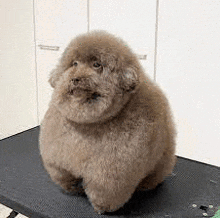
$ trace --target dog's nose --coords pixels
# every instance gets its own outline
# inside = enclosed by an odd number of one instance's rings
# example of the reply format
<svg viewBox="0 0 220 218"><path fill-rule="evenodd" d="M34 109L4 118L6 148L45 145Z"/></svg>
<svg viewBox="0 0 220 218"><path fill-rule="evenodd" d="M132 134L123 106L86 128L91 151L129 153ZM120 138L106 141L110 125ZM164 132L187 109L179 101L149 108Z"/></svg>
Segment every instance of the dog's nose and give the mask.
<svg viewBox="0 0 220 218"><path fill-rule="evenodd" d="M81 82L81 78L77 77L76 78L72 78L72 81L75 86L76 86Z"/></svg>

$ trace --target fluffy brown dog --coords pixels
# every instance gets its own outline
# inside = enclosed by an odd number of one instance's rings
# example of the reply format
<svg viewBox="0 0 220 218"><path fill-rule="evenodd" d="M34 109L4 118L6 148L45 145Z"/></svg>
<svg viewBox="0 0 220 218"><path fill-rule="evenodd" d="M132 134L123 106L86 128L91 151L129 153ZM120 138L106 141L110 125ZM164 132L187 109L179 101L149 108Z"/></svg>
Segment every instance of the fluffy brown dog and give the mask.
<svg viewBox="0 0 220 218"><path fill-rule="evenodd" d="M168 102L161 90L145 75L135 55L123 41L103 31L96 31L76 37L67 47L57 67L52 73L49 81L54 90L50 104L41 126L40 141L40 149L44 165L54 182L58 184L65 190L74 192L79 191L85 191L96 212L100 213L114 211L120 208L129 200L136 189L142 190L155 188L172 170L175 164L175 130ZM79 180L83 180L83 189L78 186Z"/></svg>

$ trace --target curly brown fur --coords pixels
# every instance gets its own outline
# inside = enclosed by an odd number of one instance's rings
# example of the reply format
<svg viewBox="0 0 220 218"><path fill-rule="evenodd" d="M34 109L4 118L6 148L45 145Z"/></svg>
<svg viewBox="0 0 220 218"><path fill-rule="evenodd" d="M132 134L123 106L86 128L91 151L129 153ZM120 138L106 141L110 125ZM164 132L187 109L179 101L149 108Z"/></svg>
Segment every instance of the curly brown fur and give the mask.
<svg viewBox="0 0 220 218"><path fill-rule="evenodd" d="M166 176L170 174L175 164L175 129L168 102L161 89L145 75L135 55L123 41L103 31L95 31L87 34L80 35L73 40L66 49L57 67L51 74L49 82L54 89L50 104L41 126L40 139L40 149L44 165L54 182L58 184L67 191L82 191L73 186L80 180L83 180L83 187L96 212L101 213L115 211L124 205L131 197L135 190L152 189L162 182Z"/></svg>

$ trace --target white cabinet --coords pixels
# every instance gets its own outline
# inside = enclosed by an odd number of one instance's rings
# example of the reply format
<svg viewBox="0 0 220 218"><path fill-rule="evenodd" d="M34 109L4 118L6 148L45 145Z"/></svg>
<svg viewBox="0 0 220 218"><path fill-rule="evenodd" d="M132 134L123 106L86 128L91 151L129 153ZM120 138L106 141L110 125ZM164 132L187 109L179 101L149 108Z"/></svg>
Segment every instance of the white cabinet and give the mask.
<svg viewBox="0 0 220 218"><path fill-rule="evenodd" d="M220 166L220 87L220 40L220 18L219 14L220 10L220 2L217 0L208 1L204 0L197 0L193 1L189 0L182 1L170 0L171 1L161 0L159 8L158 48L157 53L158 55L156 76L157 82L161 85L168 95L173 109L178 126L178 131L177 154L192 159Z"/></svg>
<svg viewBox="0 0 220 218"><path fill-rule="evenodd" d="M35 13L36 35L36 49L37 71L38 93L38 98L39 118L40 122L41 122L46 111L51 97L52 89L49 84L48 81L50 71L55 67L63 51L71 39L80 33L86 32L88 27L87 20L87 1L79 0L67 0L63 1L55 0L35 0Z"/></svg>
<svg viewBox="0 0 220 218"><path fill-rule="evenodd" d="M76 35L83 32L87 31L87 1L81 0L66 0L62 1L58 0L34 0L35 7L35 15L36 33L36 37L37 45L41 44L46 45L56 46L65 45Z"/></svg>
<svg viewBox="0 0 220 218"><path fill-rule="evenodd" d="M36 82L35 61L34 27L33 16L33 2L28 0L22 0L18 1L14 0L8 1L1 1L0 14L0 30L1 28L0 37L0 139L23 131L38 125L37 108Z"/></svg>
<svg viewBox="0 0 220 218"><path fill-rule="evenodd" d="M89 0L89 29L92 30L97 29L101 29L106 30L122 38L128 43L135 53L141 56L147 55L147 60L141 60L142 65L146 70L146 71L153 79L154 75L154 62L155 40L156 9L156 1L146 0L125 0L113 0L109 1L97 0Z"/></svg>

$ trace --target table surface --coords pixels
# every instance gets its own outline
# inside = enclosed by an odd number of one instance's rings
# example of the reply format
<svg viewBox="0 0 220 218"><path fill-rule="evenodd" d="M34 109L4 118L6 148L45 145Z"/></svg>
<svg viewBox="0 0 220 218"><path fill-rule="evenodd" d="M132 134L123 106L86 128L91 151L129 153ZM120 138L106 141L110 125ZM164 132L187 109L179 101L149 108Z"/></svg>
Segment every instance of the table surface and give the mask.
<svg viewBox="0 0 220 218"><path fill-rule="evenodd" d="M121 217L167 217L183 218L202 217L212 217L215 213L220 205L220 168L202 163L179 157L172 176L168 177L163 184L154 190L142 192L135 192L131 199L124 207L113 213L107 213L103 215L99 215L94 212L92 207L87 198L83 196L75 196L68 194L64 194L59 187L52 182L44 168L41 161L38 144L39 126L29 130L0 141L0 203L1 203L31 218L44 218L48 217L53 218L88 217L90 218L103 217L101 218L110 217L112 218Z"/></svg>

